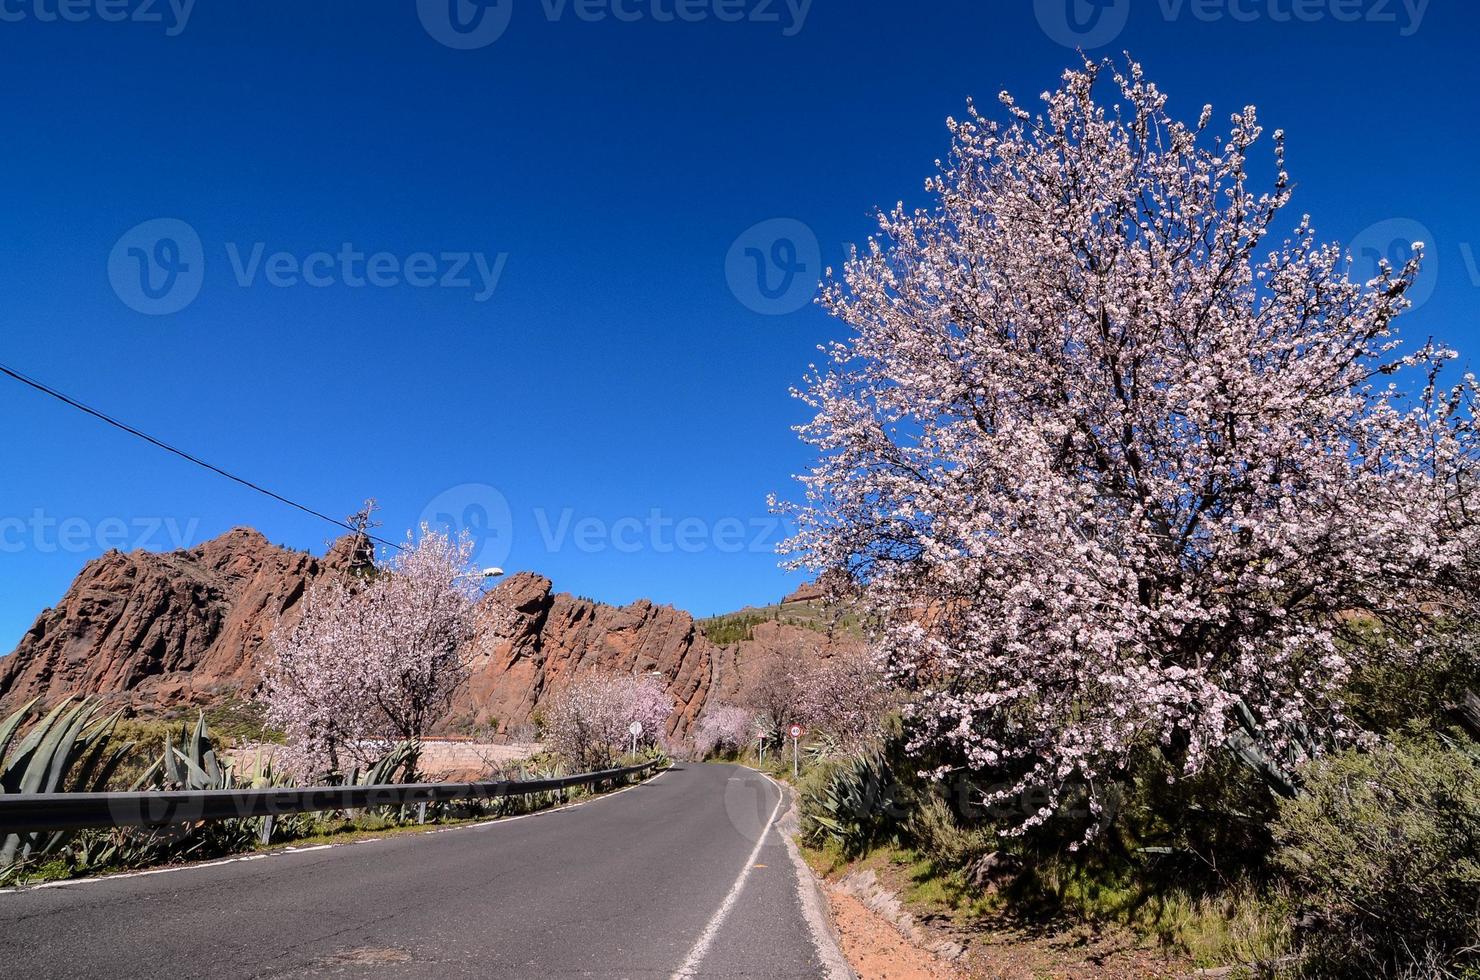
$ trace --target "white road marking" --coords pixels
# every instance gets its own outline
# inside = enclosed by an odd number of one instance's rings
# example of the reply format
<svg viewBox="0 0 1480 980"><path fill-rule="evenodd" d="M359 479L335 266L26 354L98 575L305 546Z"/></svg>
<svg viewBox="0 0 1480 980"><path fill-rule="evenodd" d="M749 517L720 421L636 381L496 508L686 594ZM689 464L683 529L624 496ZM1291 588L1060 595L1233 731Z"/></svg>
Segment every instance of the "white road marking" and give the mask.
<svg viewBox="0 0 1480 980"><path fill-rule="evenodd" d="M793 837L782 827L779 832L786 846L796 874L797 893L814 946L824 966L828 980L858 980L841 950L821 883L803 857ZM779 782L762 770L754 770L776 785L779 792L784 792Z"/></svg>
<svg viewBox="0 0 1480 980"><path fill-rule="evenodd" d="M38 884L0 888L0 896L46 889L70 887L156 875L200 870L237 863L379 842L389 838L373 837L364 839L307 846L290 846L266 852L259 852L211 861L117 873L108 875L55 881ZM617 796L630 790L654 782L670 770L664 769L655 776L616 791L594 796L557 807L511 817L504 817L476 823L428 829L423 831L405 831L392 837L410 837L464 830L478 830L518 821L526 818L559 812Z"/></svg>
<svg viewBox="0 0 1480 980"><path fill-rule="evenodd" d="M712 916L698 940L680 967L672 976L672 980L684 980L695 976L725 920L736 902L776 819L785 796L779 792L777 804L759 836L755 846L743 865L739 874L718 910Z"/></svg>
<svg viewBox="0 0 1480 980"><path fill-rule="evenodd" d="M144 877L187 870L196 870L263 859L272 856L266 852L252 854L187 865L149 869L120 873L104 876L53 881L31 886L19 886L0 890L0 894L11 894L29 891L70 887L101 882Z"/></svg>

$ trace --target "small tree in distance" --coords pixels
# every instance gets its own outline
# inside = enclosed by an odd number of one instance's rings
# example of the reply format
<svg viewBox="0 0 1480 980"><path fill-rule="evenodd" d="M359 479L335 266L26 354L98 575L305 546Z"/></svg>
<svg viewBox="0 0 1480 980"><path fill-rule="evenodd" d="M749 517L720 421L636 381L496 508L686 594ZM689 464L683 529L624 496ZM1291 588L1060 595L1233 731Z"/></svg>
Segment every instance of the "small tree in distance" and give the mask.
<svg viewBox="0 0 1480 980"><path fill-rule="evenodd" d="M573 766L588 770L608 767L630 740L629 727L635 720L643 726L642 741L650 742L662 737L676 704L662 679L651 675L610 674L593 672L577 677L555 693L542 705L543 721L542 738L546 745Z"/></svg>
<svg viewBox="0 0 1480 980"><path fill-rule="evenodd" d="M1357 283L1341 248L1319 243L1307 217L1282 241L1274 226L1291 196L1282 133L1274 133L1272 187L1259 194L1250 185L1249 154L1263 134L1252 107L1235 114L1223 140L1209 138L1210 107L1192 127L1173 119L1140 68L1085 64L1032 114L1004 94L1005 125L977 113L951 123L952 155L928 185L936 206L880 215L881 236L825 288L823 304L853 330L798 394L816 413L801 435L819 450L790 546L798 564L858 582L862 601L881 624L880 653L895 678L918 693L909 712L911 746L990 778L989 805L1032 792L1042 801L1016 829L1042 823L1073 787L1085 789L1098 813L1100 788L1123 773L1138 747L1160 751L1183 773L1195 773L1235 735L1270 756L1301 759L1310 745L1359 737L1343 708L1342 685L1365 662L1423 657L1431 618L1471 612L1476 543L1475 379L1442 389L1437 374L1452 354L1430 344L1403 354L1392 332L1420 260ZM1389 644L1349 643L1352 626L1376 620Z"/></svg>
<svg viewBox="0 0 1480 980"><path fill-rule="evenodd" d="M698 719L693 738L695 752L700 759L719 751L736 752L743 751L754 738L753 731L757 716L748 709L730 704L720 704L709 709Z"/></svg>
<svg viewBox="0 0 1480 980"><path fill-rule="evenodd" d="M456 538L423 527L419 540L408 535L405 547L364 581L335 580L317 586L305 597L302 617L290 630L279 626L271 636L272 659L265 673L261 696L270 720L285 730L290 754L288 762L301 770L338 772L349 761L363 766L379 758L393 741L419 739L447 712L454 694L467 678L467 664L484 638L500 631L508 615L480 593L478 572L472 564L473 542L466 534Z"/></svg>
<svg viewBox="0 0 1480 980"><path fill-rule="evenodd" d="M835 656L821 660L800 672L796 677L797 715L811 732L822 735L844 754L857 754L880 739L883 718L895 707L896 694L872 657L865 653Z"/></svg>

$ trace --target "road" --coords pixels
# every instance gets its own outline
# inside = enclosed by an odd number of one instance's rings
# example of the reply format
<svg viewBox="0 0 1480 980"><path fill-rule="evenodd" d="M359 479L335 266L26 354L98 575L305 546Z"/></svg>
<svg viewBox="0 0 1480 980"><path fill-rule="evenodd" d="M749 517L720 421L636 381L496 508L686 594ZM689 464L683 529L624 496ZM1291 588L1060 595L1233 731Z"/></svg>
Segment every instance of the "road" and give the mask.
<svg viewBox="0 0 1480 980"><path fill-rule="evenodd" d="M809 881L802 880L778 828L783 809L776 784L743 767L683 763L647 782L567 809L424 834L273 854L226 863L0 894L0 974L16 977L230 977L277 978L316 976L437 977L709 977L806 978L846 976L823 929Z"/></svg>

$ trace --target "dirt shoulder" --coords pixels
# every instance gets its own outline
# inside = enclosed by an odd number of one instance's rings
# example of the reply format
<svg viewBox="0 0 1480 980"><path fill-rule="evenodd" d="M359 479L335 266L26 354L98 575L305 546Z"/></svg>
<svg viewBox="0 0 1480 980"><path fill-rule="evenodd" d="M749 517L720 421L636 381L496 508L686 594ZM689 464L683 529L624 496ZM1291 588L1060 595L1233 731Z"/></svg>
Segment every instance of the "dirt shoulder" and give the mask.
<svg viewBox="0 0 1480 980"><path fill-rule="evenodd" d="M986 980L1039 980L1044 977L1071 980L1126 980L1196 975L1192 963L1121 928L1070 924L1026 928L1003 917L967 917L930 897L912 878L908 864L879 853L857 862L835 864L813 851L809 856L821 877L845 956L861 980Z"/></svg>

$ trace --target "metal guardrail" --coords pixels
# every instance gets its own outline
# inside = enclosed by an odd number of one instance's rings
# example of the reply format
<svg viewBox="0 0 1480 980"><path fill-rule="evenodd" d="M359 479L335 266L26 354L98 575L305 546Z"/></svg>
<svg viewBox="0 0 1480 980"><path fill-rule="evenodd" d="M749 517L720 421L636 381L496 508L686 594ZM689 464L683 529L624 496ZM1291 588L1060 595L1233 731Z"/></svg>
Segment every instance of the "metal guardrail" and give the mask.
<svg viewBox="0 0 1480 980"><path fill-rule="evenodd" d="M163 826L231 818L264 817L335 810L367 809L384 806L419 806L439 802L498 799L618 780L656 767L656 760L634 766L545 779L459 783L425 783L228 790L86 793L0 794L0 834L60 831L96 827L136 827Z"/></svg>

